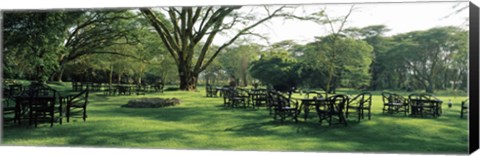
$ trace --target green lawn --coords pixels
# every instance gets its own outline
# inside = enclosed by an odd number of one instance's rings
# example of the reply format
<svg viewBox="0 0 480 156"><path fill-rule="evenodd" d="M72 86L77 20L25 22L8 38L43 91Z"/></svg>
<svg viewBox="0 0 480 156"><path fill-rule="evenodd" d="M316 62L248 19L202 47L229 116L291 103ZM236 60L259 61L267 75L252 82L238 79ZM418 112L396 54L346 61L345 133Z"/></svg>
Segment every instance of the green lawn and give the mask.
<svg viewBox="0 0 480 156"><path fill-rule="evenodd" d="M382 103L380 92L373 92L373 111L372 120L363 120L357 123L355 115L351 117L347 127L339 126L328 127L326 123L320 126L314 117L304 123L303 118L297 123L289 121L283 123L275 122L266 109L262 108L258 110L230 109L222 108L222 98L205 98L204 88L200 88L198 92L170 91L137 96L105 96L100 92L92 94L88 110L88 118L85 123L79 118L62 125L55 124L52 128L47 124L40 124L38 128L24 124L20 126L7 123L3 128L2 144L9 145L107 147L132 147L174 149L211 149L234 150L277 151L333 151L366 152L428 153L452 153L467 154L468 146L468 119L459 119L460 101L467 97L439 96L444 102L443 115L437 119L427 118L426 119L406 117L401 114L390 115L381 113ZM175 97L181 99L181 104L177 106L164 108L122 108L121 105L126 104L129 99L142 97L157 97L170 98ZM450 109L445 105L449 98L455 104ZM58 84L54 86L65 90L63 86Z"/></svg>

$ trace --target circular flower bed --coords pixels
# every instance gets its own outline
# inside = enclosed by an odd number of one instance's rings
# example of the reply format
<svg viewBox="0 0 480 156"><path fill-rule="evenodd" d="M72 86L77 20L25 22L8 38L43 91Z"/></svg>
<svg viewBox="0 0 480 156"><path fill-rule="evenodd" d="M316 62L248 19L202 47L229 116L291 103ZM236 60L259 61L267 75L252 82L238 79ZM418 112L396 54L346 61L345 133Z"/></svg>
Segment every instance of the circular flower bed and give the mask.
<svg viewBox="0 0 480 156"><path fill-rule="evenodd" d="M140 99L136 99L128 100L130 101L126 104L121 106L123 107L134 108L156 108L163 107L172 106L180 104L180 100L176 98L167 99L159 98L138 98Z"/></svg>

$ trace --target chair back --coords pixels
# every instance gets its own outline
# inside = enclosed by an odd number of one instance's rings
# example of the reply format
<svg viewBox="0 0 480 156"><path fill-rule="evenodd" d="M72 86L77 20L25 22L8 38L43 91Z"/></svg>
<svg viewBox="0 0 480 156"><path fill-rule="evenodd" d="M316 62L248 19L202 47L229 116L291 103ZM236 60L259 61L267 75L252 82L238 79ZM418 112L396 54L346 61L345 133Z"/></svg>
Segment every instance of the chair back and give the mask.
<svg viewBox="0 0 480 156"><path fill-rule="evenodd" d="M319 98L326 98L327 96L328 95L324 92L316 91L306 91L302 93L305 94L306 98L314 98L314 97ZM312 96L313 94L313 97L311 97Z"/></svg>
<svg viewBox="0 0 480 156"><path fill-rule="evenodd" d="M277 92L273 91L269 90L271 91L267 91L267 105L271 106L275 106L279 104L276 103L278 102L277 98L278 100L278 96L279 94Z"/></svg>
<svg viewBox="0 0 480 156"><path fill-rule="evenodd" d="M89 100L89 92L90 92L88 88L85 89L79 93L74 96L70 98L68 103L70 104L73 103L79 103L86 107L89 101L88 98Z"/></svg>
<svg viewBox="0 0 480 156"><path fill-rule="evenodd" d="M5 86L4 84L3 91L3 96L6 97L12 97L17 95L21 92L23 91L23 86L20 84L13 84L11 85L7 85Z"/></svg>
<svg viewBox="0 0 480 156"><path fill-rule="evenodd" d="M388 92L383 92L381 93L382 95L382 100L384 104L387 104L391 102L391 97L392 93Z"/></svg>
<svg viewBox="0 0 480 156"><path fill-rule="evenodd" d="M414 107L421 106L422 104L422 95L417 93L413 93L408 96L408 101L410 105Z"/></svg>
<svg viewBox="0 0 480 156"><path fill-rule="evenodd" d="M468 108L469 104L469 99L468 98L466 99L465 100L461 102L461 107L464 109Z"/></svg>
<svg viewBox="0 0 480 156"><path fill-rule="evenodd" d="M277 108L281 109L284 108L291 108L291 104L289 99L286 96L279 94L277 96Z"/></svg>
<svg viewBox="0 0 480 156"><path fill-rule="evenodd" d="M363 92L350 99L347 98L348 102L346 103L349 105L357 105L361 107L368 108L370 108L372 103L372 97L371 93L367 92Z"/></svg>
<svg viewBox="0 0 480 156"><path fill-rule="evenodd" d="M30 98L30 108L37 109L45 109L45 111L49 110L54 109L56 102L57 98L59 95L57 91L51 88L36 88L38 89L34 90L32 95Z"/></svg>
<svg viewBox="0 0 480 156"><path fill-rule="evenodd" d="M345 105L347 101L348 97L348 96L342 94L338 94L327 98L328 110L331 114L339 114L343 113L344 108L345 110Z"/></svg>

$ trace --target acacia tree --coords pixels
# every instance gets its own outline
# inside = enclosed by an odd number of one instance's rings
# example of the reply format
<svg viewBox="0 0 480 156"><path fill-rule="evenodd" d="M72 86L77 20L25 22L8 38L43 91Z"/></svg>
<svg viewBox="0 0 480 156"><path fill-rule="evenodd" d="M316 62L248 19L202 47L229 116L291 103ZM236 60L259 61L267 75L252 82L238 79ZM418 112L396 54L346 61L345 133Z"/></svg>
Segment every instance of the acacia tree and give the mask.
<svg viewBox="0 0 480 156"><path fill-rule="evenodd" d="M223 67L225 70L229 75L233 75L236 77L240 79L242 87L243 86L247 86L250 78L251 77L248 71L249 66L253 60L254 61L257 58L260 52L261 48L261 46L251 43L241 45L233 46L220 55L218 59L222 63Z"/></svg>
<svg viewBox="0 0 480 156"><path fill-rule="evenodd" d="M59 68L51 78L55 78L55 80L60 81L66 64L79 58L85 55L100 54L111 54L129 57L134 57L136 56L129 55L122 51L112 51L110 47L118 45L133 45L138 43L138 37L136 36L141 30L139 21L134 21L135 17L131 12L125 11L86 11L81 12L81 16L76 19L71 27L68 27L64 30L67 34L65 38L61 38L64 42L63 47L64 49L58 58ZM138 31L131 31L136 30Z"/></svg>
<svg viewBox="0 0 480 156"><path fill-rule="evenodd" d="M8 12L4 14L4 46L5 62L2 64L8 78L20 76L39 81L46 81L49 75L56 70L58 64L56 63L55 58L62 52L61 45L65 36L64 30L71 26L72 21L78 18L79 14L75 12L37 12Z"/></svg>
<svg viewBox="0 0 480 156"><path fill-rule="evenodd" d="M326 51L325 58L330 58L325 60L326 62L322 68L325 68L325 75L326 75L323 87L327 93L335 93L335 88L338 84L339 78L340 76L337 69L340 68L345 65L341 65L335 64L334 60L338 60L339 56L338 54L349 53L349 47L345 47L344 43L355 42L352 40L344 37L344 33L343 35L345 25L349 17L355 9L354 5L352 5L345 16L333 18L327 15L324 10L319 11L306 16L299 16L291 15L288 17L295 19L312 21L320 25L326 25L330 31L330 35L323 37L317 37L324 46L318 46L320 50ZM366 51L370 51L367 48Z"/></svg>
<svg viewBox="0 0 480 156"><path fill-rule="evenodd" d="M382 88L383 82L387 80L392 79L390 74L382 75L389 66L395 66L389 62L385 62L386 58L386 52L392 47L394 43L389 40L389 38L384 36L384 33L390 30L384 25L371 25L373 26L368 26L361 28L351 28L345 29L345 34L346 34L357 39L361 39L365 41L373 47L372 58L372 62L370 66L371 81L370 82L370 89L374 89L373 90Z"/></svg>
<svg viewBox="0 0 480 156"><path fill-rule="evenodd" d="M165 8L160 11L152 9L140 9L145 18L149 20L151 24L158 34L166 48L174 59L178 69L180 84L180 89L185 90L195 90L197 81L199 74L207 68L213 61L219 53L243 35L256 35L251 30L257 26L276 16L281 16L281 11L284 7L283 5L272 10L268 7L264 7L266 14L262 18L260 14L252 15L246 15L239 12L240 6L209 6L207 7L173 7ZM230 30L235 32L231 38L221 45L209 55L207 53L216 36L221 33L226 33ZM195 48L202 41L201 49L196 56ZM161 16L169 16L167 21L161 20ZM212 56L208 58L206 56Z"/></svg>
<svg viewBox="0 0 480 156"><path fill-rule="evenodd" d="M429 93L433 93L437 89L442 87L441 83L445 83L446 75L454 75L457 73L445 73L453 63L455 57L463 55L466 53L467 41L466 32L454 27L439 27L437 28L433 28L426 31L417 31L395 36L401 41L406 43L410 42L410 45L392 49L400 52L404 54L402 60L413 79L418 83ZM463 70L459 71L459 75L464 75ZM454 80L458 81L458 77ZM450 67L452 70L454 66Z"/></svg>

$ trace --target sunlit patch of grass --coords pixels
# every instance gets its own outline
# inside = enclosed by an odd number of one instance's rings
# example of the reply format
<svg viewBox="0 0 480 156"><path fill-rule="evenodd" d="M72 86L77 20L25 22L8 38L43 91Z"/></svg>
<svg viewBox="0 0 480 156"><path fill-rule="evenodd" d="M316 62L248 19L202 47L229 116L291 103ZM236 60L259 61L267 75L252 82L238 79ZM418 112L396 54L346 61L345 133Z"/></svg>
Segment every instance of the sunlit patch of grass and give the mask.
<svg viewBox="0 0 480 156"><path fill-rule="evenodd" d="M223 98L207 98L203 88L198 88L199 92L167 91L163 93L149 93L145 95L117 96L106 96L101 92L91 94L87 121L83 122L80 118L73 119L70 123L57 124L52 127L47 124L40 124L39 128L34 128L26 123L19 125L9 123L4 126L2 144L13 145L42 146L132 147L178 149L248 150L267 151L329 151L374 152L455 153L466 154L468 147L468 120L459 118L460 108L460 102L467 97L439 96L444 102L443 115L438 118L416 118L399 114L382 114L383 103L380 92L373 92L372 120L363 120L358 123L354 114L348 121L349 126L327 126L325 122L321 126L316 118L311 118L307 121L300 119L299 123L294 123L291 119L282 123L274 121L272 117L264 107L257 110L231 109L222 107ZM175 97L181 99L181 104L173 107L155 108L124 108L120 106L135 98L153 98L151 97L171 98ZM68 92L69 83L54 86ZM452 99L453 105L452 109L446 106L447 99ZM345 89L340 91L354 94L359 92L352 90ZM404 91L402 94L409 95Z"/></svg>

